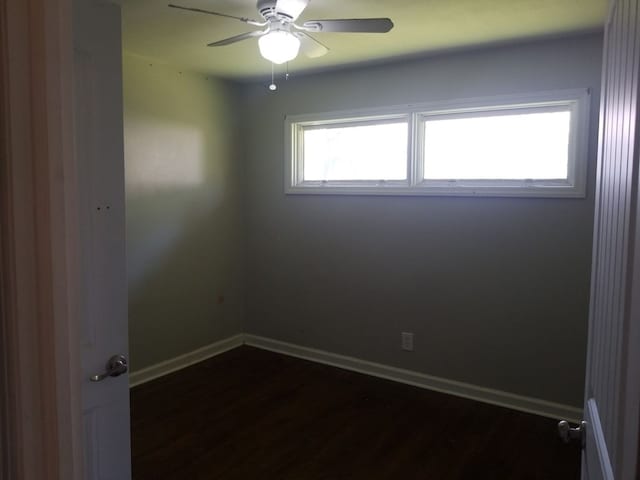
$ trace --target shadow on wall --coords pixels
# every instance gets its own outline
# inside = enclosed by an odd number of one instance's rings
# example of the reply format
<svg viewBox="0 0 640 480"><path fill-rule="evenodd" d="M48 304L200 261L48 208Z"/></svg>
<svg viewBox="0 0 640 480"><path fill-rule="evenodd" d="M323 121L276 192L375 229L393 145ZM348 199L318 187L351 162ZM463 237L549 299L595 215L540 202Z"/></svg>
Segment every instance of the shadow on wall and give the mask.
<svg viewBox="0 0 640 480"><path fill-rule="evenodd" d="M242 312L241 270L234 259L238 256L237 243L230 241L226 232L233 227L233 219L226 218L224 205L201 216L191 216L175 235L170 244L146 263L144 273L129 289L129 325L131 360L134 371L177 356L239 332ZM152 203L159 209L182 195L178 193L167 199L157 199L152 196L136 203L130 217L137 216L135 210L144 211L146 205ZM152 236L164 226L157 226L147 231Z"/></svg>

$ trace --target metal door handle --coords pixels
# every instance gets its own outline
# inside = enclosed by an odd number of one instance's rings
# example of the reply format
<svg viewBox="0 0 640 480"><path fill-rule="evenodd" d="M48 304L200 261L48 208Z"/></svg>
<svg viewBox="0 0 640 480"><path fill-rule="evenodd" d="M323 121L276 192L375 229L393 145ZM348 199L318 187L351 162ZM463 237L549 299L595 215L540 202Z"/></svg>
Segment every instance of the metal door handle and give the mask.
<svg viewBox="0 0 640 480"><path fill-rule="evenodd" d="M571 428L569 422L563 420L558 423L558 432L561 439L564 443L569 443L573 441L579 442L584 449L586 439L586 430L587 424L585 421L581 421L577 428Z"/></svg>
<svg viewBox="0 0 640 480"><path fill-rule="evenodd" d="M94 375L90 377L90 381L95 382L99 382L109 377L116 377L123 374L127 372L128 368L126 356L122 355L115 355L111 357L107 363L106 370L105 372L100 374Z"/></svg>

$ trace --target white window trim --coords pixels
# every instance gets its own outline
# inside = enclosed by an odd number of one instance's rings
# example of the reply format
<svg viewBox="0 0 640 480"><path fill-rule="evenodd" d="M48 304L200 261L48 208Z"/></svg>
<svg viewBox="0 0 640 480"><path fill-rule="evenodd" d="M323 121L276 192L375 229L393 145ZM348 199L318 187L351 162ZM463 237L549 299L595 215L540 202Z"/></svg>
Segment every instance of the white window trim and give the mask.
<svg viewBox="0 0 640 480"><path fill-rule="evenodd" d="M366 109L285 116L285 194L369 195L470 196L538 197L586 197L590 95L589 89L571 89L525 94L478 98L453 101L412 104L384 108ZM471 116L478 112L504 112L510 109L541 111L550 111L556 108L569 109L571 114L569 163L568 179L559 181L547 180L480 180L474 181L464 180L423 180L423 119L435 116ZM396 119L406 119L409 125L407 161L407 180L389 181L303 181L302 174L301 140L304 128L330 124L348 124L355 125Z"/></svg>

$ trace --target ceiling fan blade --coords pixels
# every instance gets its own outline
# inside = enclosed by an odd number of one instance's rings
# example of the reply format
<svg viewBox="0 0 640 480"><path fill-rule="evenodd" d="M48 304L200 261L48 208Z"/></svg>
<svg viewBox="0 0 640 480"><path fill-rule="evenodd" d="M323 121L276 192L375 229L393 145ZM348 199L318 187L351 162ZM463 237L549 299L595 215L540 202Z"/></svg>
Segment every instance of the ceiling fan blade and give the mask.
<svg viewBox="0 0 640 480"><path fill-rule="evenodd" d="M304 32L296 32L295 35L301 40L301 44L300 49L307 57L312 58L317 58L323 56L327 54L329 50L326 46L311 36Z"/></svg>
<svg viewBox="0 0 640 480"><path fill-rule="evenodd" d="M395 24L388 18L367 18L365 19L346 19L324 20L311 20L304 23L303 28L308 31L315 32L343 32L366 33L385 33L391 30Z"/></svg>
<svg viewBox="0 0 640 480"><path fill-rule="evenodd" d="M240 17L231 15L202 9L183 6L173 4L169 4L168 7L178 9L190 11L198 13L202 13L206 14L238 20L249 24L258 26L262 26L266 25L266 23L253 20L246 17Z"/></svg>
<svg viewBox="0 0 640 480"><path fill-rule="evenodd" d="M225 46L231 44L251 38L258 37L265 35L268 32L264 31L257 30L255 31L247 32L242 34L227 38L219 41L213 42L208 44L209 47Z"/></svg>
<svg viewBox="0 0 640 480"><path fill-rule="evenodd" d="M294 21L298 18L308 5L310 2L310 0L277 0L275 11L278 13L291 17L291 20Z"/></svg>

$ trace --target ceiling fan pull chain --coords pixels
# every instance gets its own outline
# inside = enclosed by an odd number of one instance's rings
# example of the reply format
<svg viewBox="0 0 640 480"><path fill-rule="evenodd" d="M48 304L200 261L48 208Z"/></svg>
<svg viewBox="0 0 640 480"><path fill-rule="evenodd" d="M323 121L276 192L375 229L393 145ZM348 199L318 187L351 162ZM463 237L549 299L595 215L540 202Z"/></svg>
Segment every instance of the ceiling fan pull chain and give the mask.
<svg viewBox="0 0 640 480"><path fill-rule="evenodd" d="M271 64L271 83L268 88L269 88L270 91L275 91L277 90L277 86L274 81L274 70L275 66L273 62Z"/></svg>

